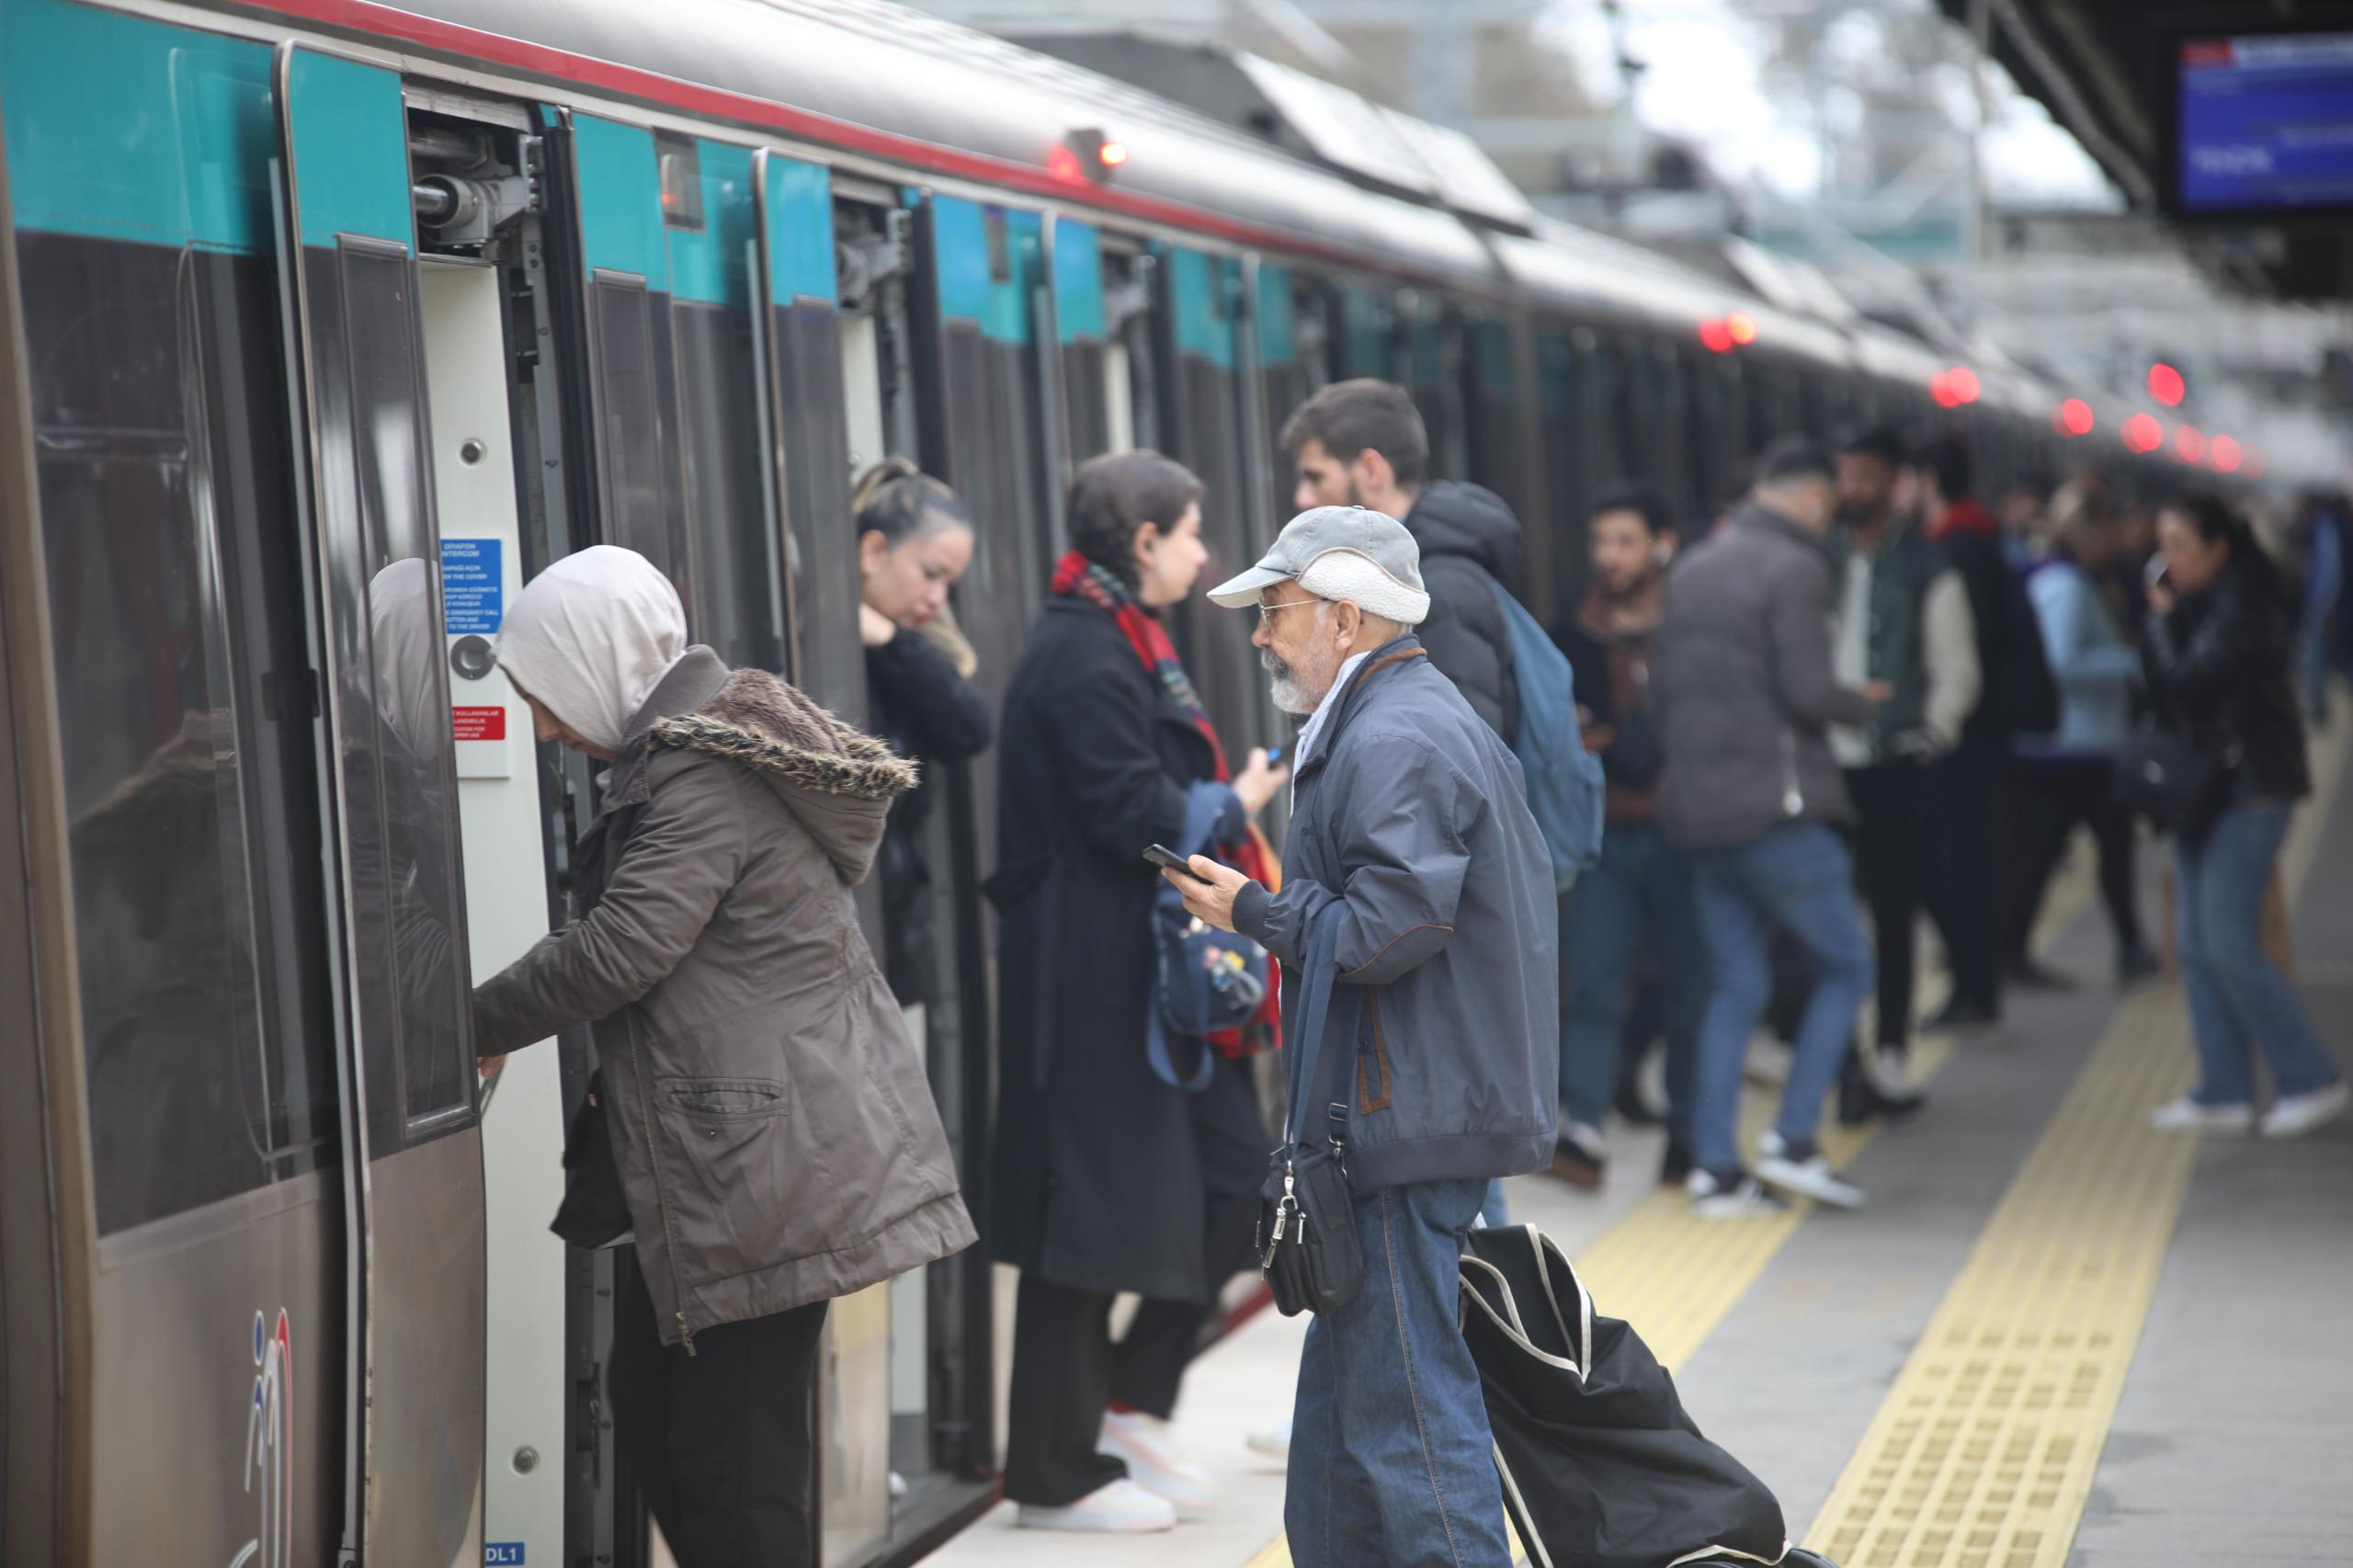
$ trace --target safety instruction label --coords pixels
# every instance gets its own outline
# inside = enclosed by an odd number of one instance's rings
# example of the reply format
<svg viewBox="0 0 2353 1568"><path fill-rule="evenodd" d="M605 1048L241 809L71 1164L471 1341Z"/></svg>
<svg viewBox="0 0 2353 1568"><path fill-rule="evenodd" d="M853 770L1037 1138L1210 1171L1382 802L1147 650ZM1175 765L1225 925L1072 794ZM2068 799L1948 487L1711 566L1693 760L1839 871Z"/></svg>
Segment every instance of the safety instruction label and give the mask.
<svg viewBox="0 0 2353 1568"><path fill-rule="evenodd" d="M464 706L452 708L454 738L460 742L481 741L498 742L506 739L506 710L502 706Z"/></svg>
<svg viewBox="0 0 2353 1568"><path fill-rule="evenodd" d="M451 539L441 541L443 593L447 632L452 635L495 635L503 619L502 541L496 539Z"/></svg>

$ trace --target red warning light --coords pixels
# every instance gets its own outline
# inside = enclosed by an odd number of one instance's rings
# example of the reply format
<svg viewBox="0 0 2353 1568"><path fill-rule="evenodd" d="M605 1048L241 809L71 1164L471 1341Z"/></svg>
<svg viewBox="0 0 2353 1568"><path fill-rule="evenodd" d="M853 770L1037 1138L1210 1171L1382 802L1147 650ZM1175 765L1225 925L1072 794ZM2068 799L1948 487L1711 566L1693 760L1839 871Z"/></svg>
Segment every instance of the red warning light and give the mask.
<svg viewBox="0 0 2353 1568"><path fill-rule="evenodd" d="M1702 323L1699 330L1700 338L1704 346L1712 352L1720 354L1731 352L1734 346L1734 338L1732 329L1724 320L1711 318Z"/></svg>
<svg viewBox="0 0 2353 1568"><path fill-rule="evenodd" d="M2183 401L2186 392L2185 379L2178 369L2167 363L2158 362L2152 365L2148 372L2146 384L2150 394L2155 401L2166 406L2178 406Z"/></svg>
<svg viewBox="0 0 2353 1568"><path fill-rule="evenodd" d="M1972 403L1978 399L1981 390L1980 381L1975 372L1964 367L1955 367L1947 372L1948 383L1957 402L1962 404Z"/></svg>
<svg viewBox="0 0 2353 1568"><path fill-rule="evenodd" d="M2141 412L2125 420L2121 432L2122 442L2131 450L2137 453L2154 452L2164 443L2163 427L2155 416Z"/></svg>
<svg viewBox="0 0 2353 1568"><path fill-rule="evenodd" d="M1056 144L1049 153L1049 172L1054 178L1074 181L1085 177L1078 154L1067 145Z"/></svg>
<svg viewBox="0 0 2353 1568"><path fill-rule="evenodd" d="M1116 170L1129 161L1130 152L1124 143L1107 137L1099 129L1088 128L1071 131L1048 154L1049 172L1059 179L1074 180L1108 181Z"/></svg>
<svg viewBox="0 0 2353 1568"><path fill-rule="evenodd" d="M2197 464L2205 458L2207 443L2202 434L2193 426L2185 424L2177 427L2173 436L2173 450L2177 460L2186 464Z"/></svg>
<svg viewBox="0 0 2353 1568"><path fill-rule="evenodd" d="M1725 317L1723 324L1733 344L1745 346L1754 343L1759 334L1755 319L1745 312L1735 312Z"/></svg>
<svg viewBox="0 0 2353 1568"><path fill-rule="evenodd" d="M2216 435L2208 445L2208 459L2217 471L2225 473L2236 472L2242 465L2243 454L2240 445L2235 439L2226 435Z"/></svg>
<svg viewBox="0 0 2353 1568"><path fill-rule="evenodd" d="M1959 406L1961 400L1953 384L1949 371L1939 371L1930 379L1929 388L1932 398L1939 407L1949 409Z"/></svg>
<svg viewBox="0 0 2353 1568"><path fill-rule="evenodd" d="M2079 437L2088 434L2094 429L2096 422L2095 414L2088 403L2079 398L2069 398L2061 403L2058 419L2061 429L2070 437Z"/></svg>
<svg viewBox="0 0 2353 1568"><path fill-rule="evenodd" d="M1122 165L1129 160L1129 151L1123 142L1116 141L1105 141L1098 151L1098 161L1105 168L1115 168Z"/></svg>

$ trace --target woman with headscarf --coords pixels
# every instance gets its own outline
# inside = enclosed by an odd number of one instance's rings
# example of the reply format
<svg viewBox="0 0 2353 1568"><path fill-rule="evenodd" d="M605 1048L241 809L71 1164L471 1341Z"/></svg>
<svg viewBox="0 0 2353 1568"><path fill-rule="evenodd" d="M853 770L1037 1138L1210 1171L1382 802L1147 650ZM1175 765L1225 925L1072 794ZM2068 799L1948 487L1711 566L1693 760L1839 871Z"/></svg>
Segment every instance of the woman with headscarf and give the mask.
<svg viewBox="0 0 2353 1568"><path fill-rule="evenodd" d="M850 889L871 869L891 801L913 785L915 769L769 673L727 668L709 648L688 645L681 603L667 579L634 551L600 546L558 561L515 598L498 642L499 663L532 709L537 733L601 761L598 817L575 851L574 918L474 994L476 1046L487 1060L583 1023L593 1024L600 1074L565 1162L576 1174L555 1228L577 1245L634 1240L642 1281L619 1301L610 1380L618 1431L681 1568L814 1563L812 1383L825 1303L960 1250L975 1240L925 1075L859 928ZM616 1191L584 1191L601 1166Z"/></svg>
<svg viewBox="0 0 2353 1568"><path fill-rule="evenodd" d="M995 1256L1020 1268L1005 1488L1027 1527L1106 1531L1160 1530L1211 1506L1206 1475L1174 1454L1166 1427L1182 1375L1222 1284L1245 1263L1268 1147L1247 1053L1272 1045L1273 996L1236 1035L1167 1076L1151 1058L1147 1011L1154 1004L1157 875L1141 851L1156 842L1184 853L1188 825L1202 822L1220 858L1263 875L1246 824L1287 777L1257 751L1234 776L1160 619L1188 597L1203 563L1199 479L1170 459L1140 450L1096 459L1079 469L1067 507L1072 548L1053 574L1053 595L1010 676L1000 751L999 868L988 889L1001 909L1001 1078L995 1177ZM1108 1321L1116 1294L1131 1291L1146 1299L1116 1346Z"/></svg>

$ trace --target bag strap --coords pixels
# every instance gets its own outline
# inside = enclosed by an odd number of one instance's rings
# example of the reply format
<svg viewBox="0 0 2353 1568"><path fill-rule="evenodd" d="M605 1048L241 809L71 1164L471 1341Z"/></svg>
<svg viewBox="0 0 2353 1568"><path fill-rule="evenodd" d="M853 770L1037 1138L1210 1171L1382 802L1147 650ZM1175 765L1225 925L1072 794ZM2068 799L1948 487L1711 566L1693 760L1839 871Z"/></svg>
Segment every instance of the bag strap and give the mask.
<svg viewBox="0 0 2353 1568"><path fill-rule="evenodd" d="M1336 1125L1335 1135L1345 1131L1348 1114L1344 1085L1348 1051L1333 1052L1338 1071L1322 1061L1324 1026L1336 971L1336 947L1340 924L1346 914L1344 901L1336 898L1325 906L1313 926L1300 977L1300 1009L1296 1072L1290 1078L1285 1137L1286 1145L1302 1142L1309 1107L1321 1102ZM1354 1017L1358 997L1344 1003L1343 1023Z"/></svg>

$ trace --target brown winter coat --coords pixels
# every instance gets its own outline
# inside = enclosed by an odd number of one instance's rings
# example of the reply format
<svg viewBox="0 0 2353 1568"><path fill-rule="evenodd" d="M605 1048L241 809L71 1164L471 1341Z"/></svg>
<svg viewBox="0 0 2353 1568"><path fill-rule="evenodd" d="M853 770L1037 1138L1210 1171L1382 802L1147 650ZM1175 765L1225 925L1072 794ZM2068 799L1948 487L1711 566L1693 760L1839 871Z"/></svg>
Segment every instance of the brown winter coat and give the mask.
<svg viewBox="0 0 2353 1568"><path fill-rule="evenodd" d="M477 1050L493 1055L592 1021L614 1147L642 1265L666 1342L690 1344L697 1330L846 1295L957 1251L975 1241L922 1065L861 933L850 889L872 868L892 800L914 785L915 769L765 671L730 671L708 648L696 647L665 676L633 721L604 781L601 815L577 850L576 917L475 993Z"/></svg>

